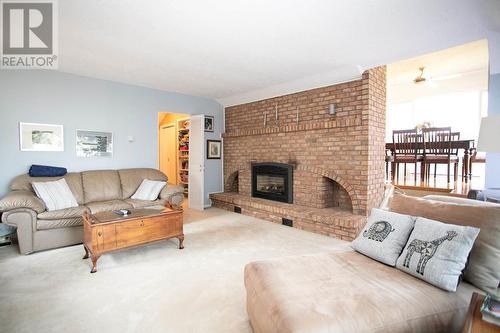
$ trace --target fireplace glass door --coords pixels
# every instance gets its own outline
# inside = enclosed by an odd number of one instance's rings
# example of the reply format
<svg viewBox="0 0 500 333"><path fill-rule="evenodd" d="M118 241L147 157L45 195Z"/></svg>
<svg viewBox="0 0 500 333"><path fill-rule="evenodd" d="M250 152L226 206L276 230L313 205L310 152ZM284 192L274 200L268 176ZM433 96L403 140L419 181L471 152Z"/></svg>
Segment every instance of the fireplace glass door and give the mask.
<svg viewBox="0 0 500 333"><path fill-rule="evenodd" d="M278 163L256 163L252 165L252 196L265 199L289 203L293 203L293 169L291 165Z"/></svg>
<svg viewBox="0 0 500 333"><path fill-rule="evenodd" d="M283 195L285 194L285 176L263 175L258 174L257 177L256 190L259 192L272 194Z"/></svg>

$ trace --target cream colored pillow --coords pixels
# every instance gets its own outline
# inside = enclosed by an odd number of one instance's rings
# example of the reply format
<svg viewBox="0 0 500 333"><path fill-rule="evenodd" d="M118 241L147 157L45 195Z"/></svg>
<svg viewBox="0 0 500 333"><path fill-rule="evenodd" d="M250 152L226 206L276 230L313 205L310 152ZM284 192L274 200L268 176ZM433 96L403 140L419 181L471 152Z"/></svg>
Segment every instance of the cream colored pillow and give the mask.
<svg viewBox="0 0 500 333"><path fill-rule="evenodd" d="M465 267L469 253L479 232L479 228L449 224L418 217L412 232L404 250L401 255L397 260L396 267L400 270L448 291L456 291L462 272Z"/></svg>
<svg viewBox="0 0 500 333"><path fill-rule="evenodd" d="M415 222L415 218L411 216L396 213L374 208L372 211L364 228L355 240L351 243L351 247L357 251L376 260L391 266L395 266L397 260L407 242L409 236L413 228Z"/></svg>
<svg viewBox="0 0 500 333"><path fill-rule="evenodd" d="M139 187L135 193L131 197L131 199L153 201L157 199L161 191L166 184L166 182L162 181L155 181L144 179Z"/></svg>
<svg viewBox="0 0 500 333"><path fill-rule="evenodd" d="M46 182L33 182L32 185L34 190L36 194L44 203L46 207L47 211L59 210L79 206L73 194L69 188L64 178L56 181Z"/></svg>

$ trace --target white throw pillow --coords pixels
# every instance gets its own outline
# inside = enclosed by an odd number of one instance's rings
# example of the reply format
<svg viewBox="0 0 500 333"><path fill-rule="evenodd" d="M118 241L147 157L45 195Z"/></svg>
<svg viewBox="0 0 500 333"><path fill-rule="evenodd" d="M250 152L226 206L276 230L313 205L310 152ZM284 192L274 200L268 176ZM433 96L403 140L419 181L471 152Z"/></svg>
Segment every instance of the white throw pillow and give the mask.
<svg viewBox="0 0 500 333"><path fill-rule="evenodd" d="M153 201L157 199L161 191L166 184L166 182L162 181L155 181L144 179L139 187L135 193L131 197L131 199Z"/></svg>
<svg viewBox="0 0 500 333"><path fill-rule="evenodd" d="M32 185L34 189L36 194L44 203L46 207L47 211L57 210L79 206L73 194L67 184L66 180L63 178L57 181L43 182L33 182Z"/></svg>
<svg viewBox="0 0 500 333"><path fill-rule="evenodd" d="M465 267L469 253L480 230L474 227L454 225L440 222L420 217L418 217L413 230L406 246L400 257L398 258L396 267L401 270L436 286L449 291L456 291L462 272Z"/></svg>
<svg viewBox="0 0 500 333"><path fill-rule="evenodd" d="M404 247L413 228L415 222L415 218L411 216L391 212L375 208L373 208L365 226L356 239L351 243L351 247L357 251L385 264L394 266Z"/></svg>

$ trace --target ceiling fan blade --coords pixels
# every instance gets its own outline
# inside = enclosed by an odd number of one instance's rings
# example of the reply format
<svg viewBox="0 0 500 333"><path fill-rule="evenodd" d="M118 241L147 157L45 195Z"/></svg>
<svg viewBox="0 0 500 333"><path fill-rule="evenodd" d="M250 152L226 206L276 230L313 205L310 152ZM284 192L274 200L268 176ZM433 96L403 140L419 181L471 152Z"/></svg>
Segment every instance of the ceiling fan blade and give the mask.
<svg viewBox="0 0 500 333"><path fill-rule="evenodd" d="M458 74L447 75L443 76L433 77L429 78L430 80L437 81L447 80L462 77L463 75L462 73L458 73Z"/></svg>

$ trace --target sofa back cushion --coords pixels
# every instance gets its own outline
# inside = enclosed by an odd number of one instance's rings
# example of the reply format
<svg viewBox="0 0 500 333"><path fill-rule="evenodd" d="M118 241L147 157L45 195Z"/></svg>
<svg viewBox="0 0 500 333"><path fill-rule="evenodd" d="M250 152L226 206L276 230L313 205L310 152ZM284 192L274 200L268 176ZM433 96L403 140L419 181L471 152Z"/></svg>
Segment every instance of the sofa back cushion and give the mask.
<svg viewBox="0 0 500 333"><path fill-rule="evenodd" d="M86 171L82 172L82 180L84 196L84 202L87 203L92 202L114 200L122 198L122 194L119 173L115 170L93 170L91 171Z"/></svg>
<svg viewBox="0 0 500 333"><path fill-rule="evenodd" d="M25 174L15 177L12 181L9 188L13 191L21 190L34 192L35 193L31 183L35 182L44 182L55 181L61 179L65 179L67 184L75 198L78 204L84 204L84 196L82 184L82 178L81 173L68 173L61 177L31 177L27 174Z"/></svg>
<svg viewBox="0 0 500 333"><path fill-rule="evenodd" d="M118 170L118 174L119 173L122 191L122 199L127 199L131 197L137 190L141 184L144 179L147 179L157 181L167 181L167 176L159 170L148 168L136 168L134 169L126 169Z"/></svg>
<svg viewBox="0 0 500 333"><path fill-rule="evenodd" d="M481 229L470 254L469 263L465 271L464 279L470 282L480 289L488 292L497 294L499 289L500 277L500 205L492 206L488 205L484 206L480 206L464 205L430 200L406 196L399 194L395 194L390 205L390 210L397 213L418 216L446 223L475 227Z"/></svg>

